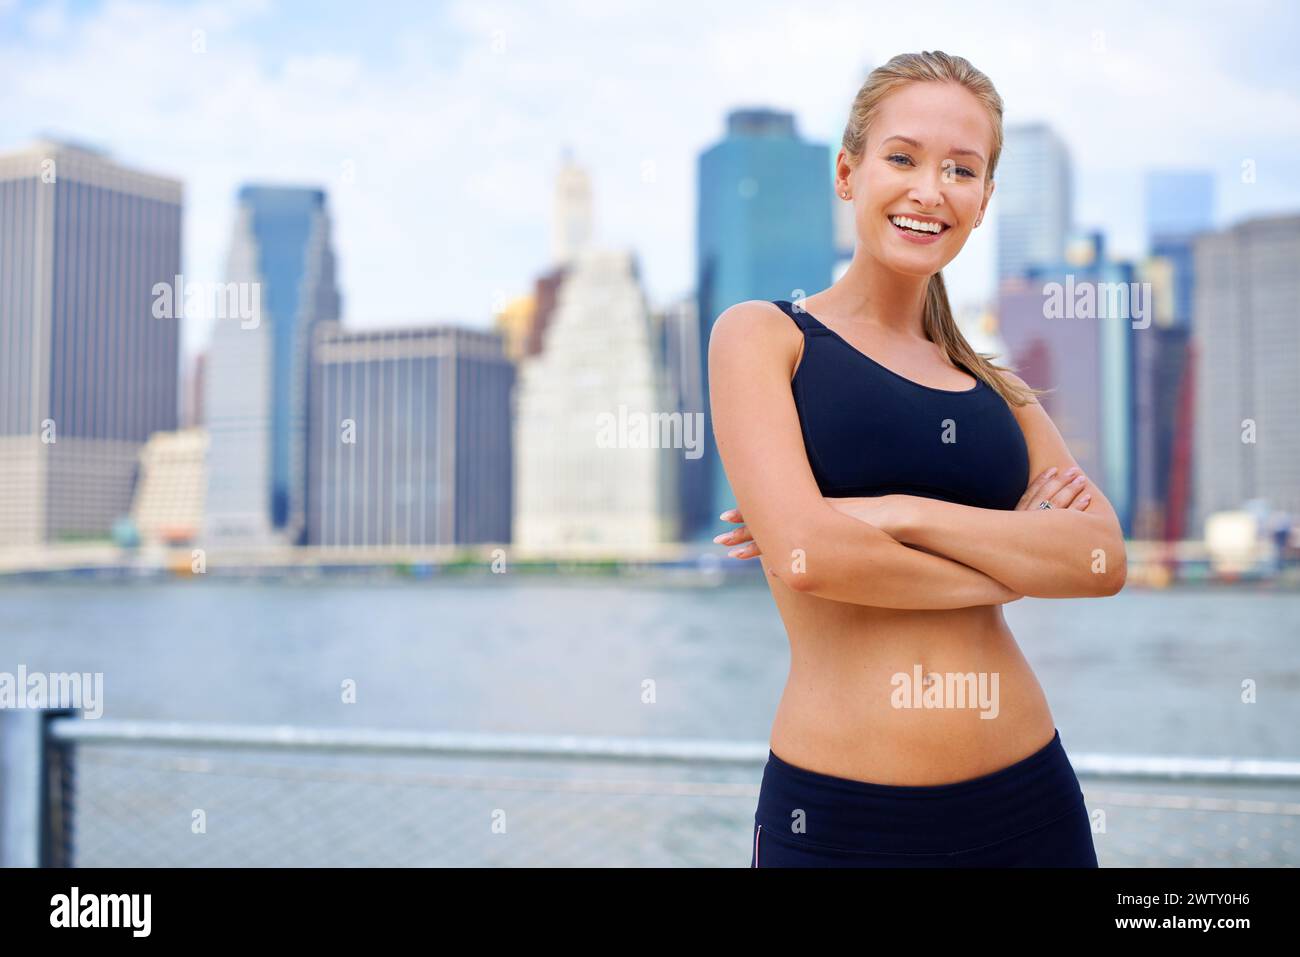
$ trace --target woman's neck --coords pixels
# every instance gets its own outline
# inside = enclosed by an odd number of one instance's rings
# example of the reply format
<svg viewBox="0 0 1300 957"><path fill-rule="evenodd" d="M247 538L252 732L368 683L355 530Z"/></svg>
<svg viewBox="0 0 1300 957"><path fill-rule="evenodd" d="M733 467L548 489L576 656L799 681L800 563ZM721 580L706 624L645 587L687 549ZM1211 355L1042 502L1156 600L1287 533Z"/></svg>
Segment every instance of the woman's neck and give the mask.
<svg viewBox="0 0 1300 957"><path fill-rule="evenodd" d="M831 287L817 295L815 306L811 298L807 305L808 311L816 317L820 312L835 317L849 326L875 327L892 334L925 338L923 319L929 277L903 274L889 268L863 251L860 243L848 268Z"/></svg>

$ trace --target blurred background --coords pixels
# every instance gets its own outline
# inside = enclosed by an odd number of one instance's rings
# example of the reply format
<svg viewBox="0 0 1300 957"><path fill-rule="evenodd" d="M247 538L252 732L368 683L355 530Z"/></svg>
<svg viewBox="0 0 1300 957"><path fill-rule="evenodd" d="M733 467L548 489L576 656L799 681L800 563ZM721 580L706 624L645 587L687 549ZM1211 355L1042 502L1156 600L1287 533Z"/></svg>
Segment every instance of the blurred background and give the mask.
<svg viewBox="0 0 1300 957"><path fill-rule="evenodd" d="M1184 4L1163 13L1109 2L1050 14L1033 4L890 6L874 3L507 3L31 2L0 0L0 703L0 863L18 865L558 865L745 866L767 735L789 664L785 634L756 562L735 561L711 541L733 501L711 439L704 362L711 322L735 301L809 296L834 282L854 254L851 206L833 195L832 167L850 104L867 73L897 53L937 49L966 57L993 79L1006 104L1004 149L988 217L944 275L964 335L1034 385L1081 466L1116 506L1129 544L1128 586L1108 601L1023 599L1005 609L1082 780L1102 865L1294 866L1300 859L1300 181L1288 175L1300 137L1300 66L1291 54L1300 18L1288 3Z"/></svg>

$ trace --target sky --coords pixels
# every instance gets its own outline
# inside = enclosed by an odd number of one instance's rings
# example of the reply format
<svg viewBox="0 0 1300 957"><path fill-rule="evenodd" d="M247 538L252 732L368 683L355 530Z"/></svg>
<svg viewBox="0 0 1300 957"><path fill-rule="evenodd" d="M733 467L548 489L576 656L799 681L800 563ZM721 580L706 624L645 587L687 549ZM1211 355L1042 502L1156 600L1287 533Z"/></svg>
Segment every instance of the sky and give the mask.
<svg viewBox="0 0 1300 957"><path fill-rule="evenodd" d="M693 290L696 159L723 134L726 112L742 106L791 110L802 136L837 149L850 103L866 72L900 52L936 49L963 56L991 77L1006 102L1005 123L1051 123L1071 148L1075 171L1075 220L1081 227L1105 230L1112 254L1143 254L1142 179L1148 169L1206 169L1216 174L1219 227L1256 215L1300 212L1300 178L1290 176L1300 144L1300 14L1292 3L1172 4L904 3L633 0L354 2L0 0L0 151L21 147L42 134L86 142L130 166L179 178L185 183L184 271L187 282L222 279L238 187L245 182L315 185L328 190L345 323L358 327L440 321L487 327L493 312L550 266L553 182L566 147L592 176L596 241L636 250L650 303L658 307ZM992 291L997 193L988 220L944 272L955 308L988 301ZM187 353L206 342L207 322L196 318L186 324ZM1241 181L1246 160L1254 161L1255 182Z"/></svg>

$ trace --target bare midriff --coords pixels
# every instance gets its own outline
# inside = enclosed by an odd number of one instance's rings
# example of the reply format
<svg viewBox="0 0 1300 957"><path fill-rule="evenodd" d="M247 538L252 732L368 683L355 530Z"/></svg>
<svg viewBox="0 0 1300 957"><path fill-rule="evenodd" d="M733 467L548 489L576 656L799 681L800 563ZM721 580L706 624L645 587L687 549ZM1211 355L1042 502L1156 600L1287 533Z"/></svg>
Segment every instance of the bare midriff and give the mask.
<svg viewBox="0 0 1300 957"><path fill-rule="evenodd" d="M1044 693L1006 623L1000 605L941 610L897 610L839 602L792 590L768 570L766 576L790 640L791 668L770 735L770 748L779 758L795 766L838 777L883 784L922 786L957 782L992 773L1033 754L1052 741L1056 727ZM922 676L933 675L929 688L914 681L918 665ZM903 685L916 692L909 701L902 697Z"/></svg>

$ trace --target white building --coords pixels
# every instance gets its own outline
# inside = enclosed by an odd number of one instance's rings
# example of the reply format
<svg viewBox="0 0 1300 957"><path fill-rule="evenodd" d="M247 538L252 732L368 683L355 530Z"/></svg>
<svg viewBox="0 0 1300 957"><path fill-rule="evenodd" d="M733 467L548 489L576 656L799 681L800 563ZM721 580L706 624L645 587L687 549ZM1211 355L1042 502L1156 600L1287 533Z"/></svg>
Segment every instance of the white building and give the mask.
<svg viewBox="0 0 1300 957"><path fill-rule="evenodd" d="M206 460L208 436L204 428L192 428L171 432L156 432L143 447L140 456L140 474L130 515L143 543L148 544L194 541L202 527L206 486Z"/></svg>
<svg viewBox="0 0 1300 957"><path fill-rule="evenodd" d="M683 420L670 399L653 340L648 310L632 252L587 249L577 254L571 271L559 290L556 309L545 334L541 354L522 363L516 394L514 541L519 547L544 551L588 547L627 554L677 540L677 464L682 456Z"/></svg>
<svg viewBox="0 0 1300 957"><path fill-rule="evenodd" d="M212 543L270 545L279 541L272 528L270 502L271 472L270 466L273 357L274 347L269 322L243 323L235 316L216 319L210 343L204 402L209 418L211 453L203 540ZM242 258L238 243L231 255L232 263ZM232 264L230 272L232 283L239 273Z"/></svg>
<svg viewBox="0 0 1300 957"><path fill-rule="evenodd" d="M324 191L309 188L245 186L241 191L228 263L225 296L213 297L216 314L205 374L204 412L210 437L209 482L204 541L215 544L299 544L305 535L308 378L311 337L317 323L339 319L340 305L331 240L331 222Z"/></svg>
<svg viewBox="0 0 1300 957"><path fill-rule="evenodd" d="M574 161L570 152L566 150L556 181L553 202L553 234L552 243L554 260L557 265L569 265L578 253L589 245L592 234L592 189L589 173Z"/></svg>

